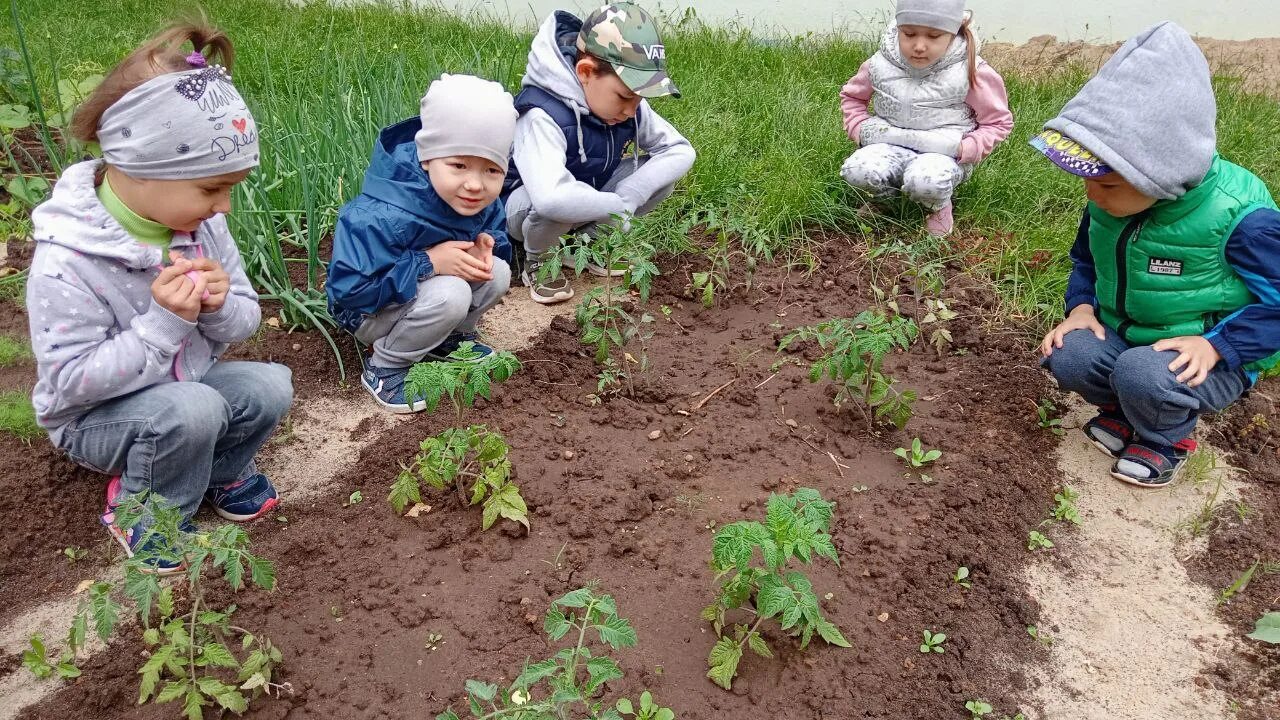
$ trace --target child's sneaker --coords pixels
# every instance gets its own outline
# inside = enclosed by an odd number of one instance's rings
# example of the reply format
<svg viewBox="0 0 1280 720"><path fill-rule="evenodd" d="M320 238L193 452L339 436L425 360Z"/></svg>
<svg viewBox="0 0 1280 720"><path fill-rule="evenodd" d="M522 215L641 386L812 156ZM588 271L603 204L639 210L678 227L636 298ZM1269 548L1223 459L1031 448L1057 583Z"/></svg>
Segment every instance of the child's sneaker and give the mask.
<svg viewBox="0 0 1280 720"><path fill-rule="evenodd" d="M604 277L608 276L615 277L622 277L631 267L629 263L623 262L615 262L607 271L605 267L589 261L586 266L587 271L591 274L600 277Z"/></svg>
<svg viewBox="0 0 1280 720"><path fill-rule="evenodd" d="M1149 488L1157 488L1167 486L1173 481L1184 466L1188 455L1196 450L1198 444L1193 440L1188 438L1173 446L1168 446L1142 441L1134 442L1124 449L1111 471L1113 477L1123 482L1140 487Z"/></svg>
<svg viewBox="0 0 1280 720"><path fill-rule="evenodd" d="M104 510L100 517L100 521L130 558L141 552L149 554L145 566L140 570L158 575L170 575L182 572L186 569L185 561L173 548L163 548L161 538L155 535L148 535L140 525L125 529L117 525L115 515L125 491L122 485L120 476L113 476L108 483ZM188 519L183 522L181 529L188 533L196 533L196 526Z"/></svg>
<svg viewBox="0 0 1280 720"><path fill-rule="evenodd" d="M563 274L553 279L549 279L544 281L539 279L539 269L544 262L529 257L525 267L521 274L522 281L529 288L531 300L540 304L554 304L567 301L574 296L574 291L567 276Z"/></svg>
<svg viewBox="0 0 1280 720"><path fill-rule="evenodd" d="M222 518L236 522L246 522L257 518L267 513L278 505L278 495L270 480L263 474L259 473L250 477L225 486L209 488L205 493L205 499Z"/></svg>
<svg viewBox="0 0 1280 720"><path fill-rule="evenodd" d="M951 234L954 228L953 209L953 205L949 204L947 206L929 215L926 219L926 230L930 236L938 238L946 237Z"/></svg>
<svg viewBox="0 0 1280 720"><path fill-rule="evenodd" d="M1134 440L1134 429L1121 412L1115 407L1100 408L1101 412L1083 426L1082 430L1091 443L1102 452L1113 458L1119 458L1129 444Z"/></svg>
<svg viewBox="0 0 1280 720"><path fill-rule="evenodd" d="M425 410L425 403L407 403L404 393L404 386L410 368L383 368L368 364L361 377L361 383L380 405L391 412L399 414L407 414Z"/></svg>
<svg viewBox="0 0 1280 720"><path fill-rule="evenodd" d="M477 333L468 331L454 331L448 335L446 339L426 354L425 359L435 361L451 362L455 360L448 356L457 351L463 343L468 342L472 343L472 356L466 358L465 361L472 362L481 362L493 353L493 348L481 342Z"/></svg>

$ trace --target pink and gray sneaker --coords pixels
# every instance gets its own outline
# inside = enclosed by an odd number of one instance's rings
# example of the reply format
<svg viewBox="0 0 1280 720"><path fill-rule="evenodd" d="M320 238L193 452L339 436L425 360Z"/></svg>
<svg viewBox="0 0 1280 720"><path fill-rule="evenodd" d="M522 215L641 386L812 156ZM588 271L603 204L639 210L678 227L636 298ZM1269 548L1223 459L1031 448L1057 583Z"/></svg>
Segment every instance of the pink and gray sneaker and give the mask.
<svg viewBox="0 0 1280 720"><path fill-rule="evenodd" d="M177 549L165 546L162 539L156 535L147 533L141 524L128 528L121 527L116 521L116 512L125 494L120 476L112 476L107 484L105 507L100 517L100 521L126 553L127 557L132 558L139 553L145 555L142 571L162 575L169 575L183 572L186 568L185 560ZM196 533L196 527L190 520L185 520L182 526L183 532Z"/></svg>
<svg viewBox="0 0 1280 720"><path fill-rule="evenodd" d="M940 238L949 236L954 229L953 206L949 204L943 208L930 214L926 219L926 230L930 236Z"/></svg>

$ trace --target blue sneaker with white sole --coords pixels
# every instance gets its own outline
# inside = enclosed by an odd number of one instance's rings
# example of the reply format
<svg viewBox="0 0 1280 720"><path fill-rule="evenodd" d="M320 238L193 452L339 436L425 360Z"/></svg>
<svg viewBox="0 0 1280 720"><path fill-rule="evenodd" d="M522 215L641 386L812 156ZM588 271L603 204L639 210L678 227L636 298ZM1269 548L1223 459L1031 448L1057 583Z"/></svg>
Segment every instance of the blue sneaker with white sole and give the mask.
<svg viewBox="0 0 1280 720"><path fill-rule="evenodd" d="M250 477L225 486L209 488L205 494L205 499L220 517L235 522L246 522L263 516L278 505L278 494L269 479L260 472Z"/></svg>
<svg viewBox="0 0 1280 720"><path fill-rule="evenodd" d="M361 384L374 398L379 405L393 413L406 414L425 410L425 403L420 401L412 404L406 401L404 385L410 368L385 368L369 365L361 376Z"/></svg>
<svg viewBox="0 0 1280 720"><path fill-rule="evenodd" d="M470 331L454 331L448 335L444 341L427 353L426 359L432 361L454 362L455 360L448 356L460 349L463 343L471 343L470 349L472 353L463 360L469 362L481 362L494 352L491 347L481 342L478 334Z"/></svg>

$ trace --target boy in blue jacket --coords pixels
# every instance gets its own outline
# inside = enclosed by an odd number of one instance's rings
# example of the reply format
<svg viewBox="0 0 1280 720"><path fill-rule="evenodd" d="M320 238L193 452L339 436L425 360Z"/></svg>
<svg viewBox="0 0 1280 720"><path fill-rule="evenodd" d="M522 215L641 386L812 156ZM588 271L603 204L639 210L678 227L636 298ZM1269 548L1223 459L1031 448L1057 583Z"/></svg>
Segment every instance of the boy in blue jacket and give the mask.
<svg viewBox="0 0 1280 720"><path fill-rule="evenodd" d="M1044 338L1040 353L1063 389L1079 393L1101 412L1082 427L1092 444L1115 459L1110 473L1118 480L1144 488L1163 487L1172 481L1195 445L1192 435L1200 414L1224 410L1280 360L1280 213L1267 186L1258 177L1216 155L1216 107L1207 62L1188 34L1174 23L1160 23L1128 41L1032 143L1061 169L1083 178L1089 201L1071 255L1074 267L1066 294L1067 318Z"/></svg>
<svg viewBox="0 0 1280 720"><path fill-rule="evenodd" d="M503 204L498 199L506 173L516 118L512 96L497 83L470 76L445 75L433 82L421 102L421 115L384 129L379 135L360 195L341 208L326 288L334 320L373 349L361 382L382 407L396 413L417 412L425 407L405 396L404 385L410 366L425 359L442 360L468 340L482 358L493 351L477 341L476 325L483 313L499 302L509 288L511 253Z"/></svg>

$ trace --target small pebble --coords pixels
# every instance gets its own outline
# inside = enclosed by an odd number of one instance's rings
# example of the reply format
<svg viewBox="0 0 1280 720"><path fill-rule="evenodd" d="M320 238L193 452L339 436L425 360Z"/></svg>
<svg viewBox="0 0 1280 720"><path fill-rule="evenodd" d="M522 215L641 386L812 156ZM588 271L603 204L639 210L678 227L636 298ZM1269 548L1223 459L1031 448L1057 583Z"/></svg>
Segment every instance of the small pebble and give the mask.
<svg viewBox="0 0 1280 720"><path fill-rule="evenodd" d="M688 463L692 463L695 459L693 455L691 454L686 454L684 457L684 461Z"/></svg>
<svg viewBox="0 0 1280 720"><path fill-rule="evenodd" d="M292 344L292 350L296 351L300 351L302 349L302 345L299 343L296 343Z"/></svg>
<svg viewBox="0 0 1280 720"><path fill-rule="evenodd" d="M564 460L572 460L576 454L572 450L565 450L561 453Z"/></svg>
<svg viewBox="0 0 1280 720"><path fill-rule="evenodd" d="M831 289L835 284L833 280L825 280L821 286L825 289Z"/></svg>
<svg viewBox="0 0 1280 720"><path fill-rule="evenodd" d="M880 614L877 618L879 622L883 623L889 621L890 617L889 613L885 612Z"/></svg>
<svg viewBox="0 0 1280 720"><path fill-rule="evenodd" d="M648 435L648 440L655 440L659 439L662 435L661 429L652 431Z"/></svg>
<svg viewBox="0 0 1280 720"><path fill-rule="evenodd" d="M784 422L787 426L794 429L800 427L797 421L793 419L788 419Z"/></svg>

